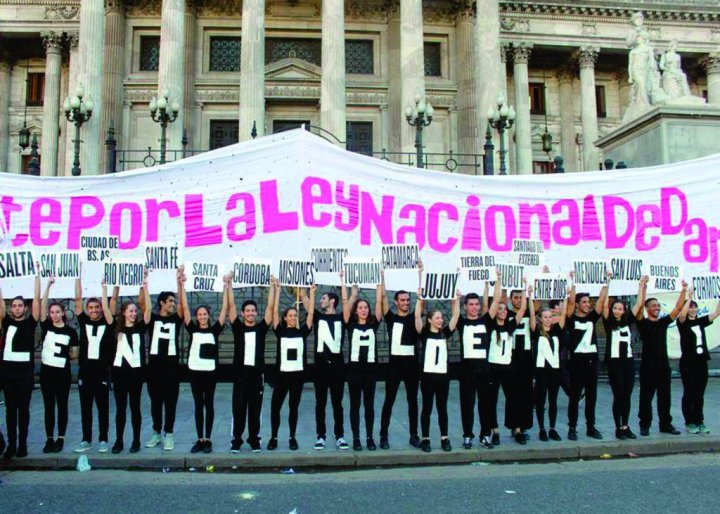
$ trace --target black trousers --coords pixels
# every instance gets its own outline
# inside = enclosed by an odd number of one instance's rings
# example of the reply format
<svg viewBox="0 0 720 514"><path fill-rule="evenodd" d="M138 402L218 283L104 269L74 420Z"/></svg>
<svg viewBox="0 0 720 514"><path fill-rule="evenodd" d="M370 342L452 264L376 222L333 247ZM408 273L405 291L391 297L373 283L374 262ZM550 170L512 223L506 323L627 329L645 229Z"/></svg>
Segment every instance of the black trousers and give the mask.
<svg viewBox="0 0 720 514"><path fill-rule="evenodd" d="M160 364L156 364L148 367L148 392L151 402L151 413L153 425L153 432L159 433L162 429L166 433L173 433L179 394L179 369L177 365ZM165 417L163 425L163 408Z"/></svg>
<svg viewBox="0 0 720 514"><path fill-rule="evenodd" d="M367 438L373 437L375 415L374 410L374 404L376 388L376 376L372 372L356 371L351 371L348 375L348 384L350 399L350 422L354 440L360 438L360 407L362 402L364 409L364 414L366 433Z"/></svg>
<svg viewBox="0 0 720 514"><path fill-rule="evenodd" d="M640 371L639 424L642 429L649 429L652 424L652 401L657 391L657 409L659 421L659 425L661 429L668 428L672 423L672 417L670 413L671 399L671 370L668 363L641 362Z"/></svg>
<svg viewBox="0 0 720 514"><path fill-rule="evenodd" d="M422 380L420 384L422 399L422 410L420 416L421 429L423 438L429 438L430 424L430 418L432 411L433 403L435 403L441 437L446 437L448 434L448 420L447 405L449 393L449 381L439 380Z"/></svg>
<svg viewBox="0 0 720 514"><path fill-rule="evenodd" d="M345 375L344 364L330 364L322 363L315 366L313 377L316 403L315 408L316 432L318 437L326 438L326 422L325 418L328 392L330 393L334 422L334 432L335 438L344 437L344 416L342 403L344 394L345 382Z"/></svg>
<svg viewBox="0 0 720 514"><path fill-rule="evenodd" d="M233 425L233 438L237 441L242 441L242 437L247 421L248 433L247 439L250 444L258 443L260 439L260 425L263 397L263 391L264 387L263 376L261 372L243 372L243 374L235 378L233 386L232 401Z"/></svg>
<svg viewBox="0 0 720 514"><path fill-rule="evenodd" d="M570 391L568 407L568 423L569 427L574 428L577 426L579 414L579 404L583 391L585 392L585 417L588 430L595 427L595 415L597 396L598 366L598 358L597 354L572 354L569 362L570 380Z"/></svg>
<svg viewBox="0 0 720 514"><path fill-rule="evenodd" d="M79 371L78 384L81 411L82 437L83 441L92 442L93 403L95 404L98 414L99 442L108 442L109 420L109 378L107 370L102 371L90 369L84 369L81 367Z"/></svg>
<svg viewBox="0 0 720 514"><path fill-rule="evenodd" d="M473 430L475 405L477 400L478 415L480 424L480 437L489 436L493 427L491 423L493 406L491 401L492 377L489 369L477 370L461 364L459 379L459 392L463 437L474 438Z"/></svg>
<svg viewBox="0 0 720 514"><path fill-rule="evenodd" d="M548 367L536 368L535 373L535 409L539 429L545 429L545 408L547 400L548 410L549 426L552 430L556 427L557 415L557 404L558 396L562 381L562 370Z"/></svg>
<svg viewBox="0 0 720 514"><path fill-rule="evenodd" d="M408 428L411 436L417 436L418 426L418 405L417 401L419 382L417 364L412 358L409 363L390 363L388 371L388 377L385 383L385 398L381 414L381 420L380 437L387 437L392 411L401 381L405 386L408 409Z"/></svg>
<svg viewBox="0 0 720 514"><path fill-rule="evenodd" d="M198 439L211 438L214 421L214 399L217 381L216 372L194 372L190 371L190 381L194 404L194 415L197 435Z"/></svg>
<svg viewBox="0 0 720 514"><path fill-rule="evenodd" d="M294 439L296 432L298 417L298 408L300 403L304 380L302 371L292 373L280 373L276 381L271 400L271 433L273 438L277 438L280 422L280 412L286 398L289 394L289 437Z"/></svg>
<svg viewBox="0 0 720 514"><path fill-rule="evenodd" d="M628 426L631 407L631 398L635 380L635 367L633 359L628 359L622 360L616 359L608 361L608 376L613 395L613 399L612 410L616 428Z"/></svg>
<svg viewBox="0 0 720 514"><path fill-rule="evenodd" d="M131 415L131 421L133 436L133 441L139 441L142 421L141 406L141 397L144 378L143 369L125 370L120 370L114 367L113 372L113 390L116 406L116 439L123 442L126 419L126 413L129 399Z"/></svg>
<svg viewBox="0 0 720 514"><path fill-rule="evenodd" d="M491 429L498 429L497 406L500 388L502 388L506 404L511 404L514 400L513 396L515 389L513 383L513 377L510 365L503 365L491 364L491 375L492 379L490 391L490 421ZM505 409L505 427L511 430L518 427L512 416L514 409Z"/></svg>
<svg viewBox="0 0 720 514"><path fill-rule="evenodd" d="M685 423L698 425L704 423L704 397L705 391L708 381L708 366L707 361L690 362L680 359L680 370L683 386L682 409Z"/></svg>
<svg viewBox="0 0 720 514"><path fill-rule="evenodd" d="M5 396L6 412L6 422L8 437L8 445L14 448L18 444L26 446L28 434L30 418L30 403L33 389L34 375L33 371L26 372L6 373L3 376L3 387Z"/></svg>
<svg viewBox="0 0 720 514"><path fill-rule="evenodd" d="M46 365L42 365L40 373L40 385L43 398L44 408L44 421L46 436L48 438L53 438L56 418L56 407L57 409L57 415L58 437L64 437L67 428L68 420L68 405L71 377L70 370L65 368L54 368Z"/></svg>
<svg viewBox="0 0 720 514"><path fill-rule="evenodd" d="M535 370L534 363L532 359L532 353L527 351L523 351L518 354L513 352L511 367L513 378L513 403L506 403L506 416L513 419L516 427L524 431L533 427L533 412L534 400L533 381ZM513 409L512 413L507 412L508 409Z"/></svg>

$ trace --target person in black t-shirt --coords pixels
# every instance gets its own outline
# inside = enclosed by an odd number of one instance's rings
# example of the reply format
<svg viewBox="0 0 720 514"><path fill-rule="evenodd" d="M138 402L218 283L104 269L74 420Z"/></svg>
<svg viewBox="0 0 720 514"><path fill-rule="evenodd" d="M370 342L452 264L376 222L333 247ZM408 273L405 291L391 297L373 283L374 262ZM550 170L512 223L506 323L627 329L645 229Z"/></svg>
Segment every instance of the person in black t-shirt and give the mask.
<svg viewBox="0 0 720 514"><path fill-rule="evenodd" d="M310 289L309 300L307 304L307 316L305 322L301 324L299 320L298 309L294 307L286 309L281 318L279 308L281 287L275 287L275 298L273 304L273 327L277 340L276 364L278 373L271 400L271 436L267 446L268 451L277 449L277 439L280 423L280 412L286 398L289 393L289 448L295 452L299 447L295 437L298 418L298 409L301 398L307 361L306 354L306 339L313 327L315 293L317 288L314 283Z"/></svg>
<svg viewBox="0 0 720 514"><path fill-rule="evenodd" d="M677 324L680 334L681 357L679 365L683 386L682 409L687 431L694 434L707 434L711 431L704 425L704 395L708 380L708 363L710 359L705 330L720 314L720 302L719 300L714 311L706 315L698 317L698 305L692 298L694 292L690 289L687 299L680 313Z"/></svg>
<svg viewBox="0 0 720 514"><path fill-rule="evenodd" d="M360 438L360 408L361 402L364 407L367 449L373 451L377 449L373 436L375 414L374 409L378 362L377 339L377 332L379 327L382 307L382 289L379 283L376 289L376 306L375 313L371 315L370 303L364 299L358 299L357 285L352 287L352 293L349 299L344 279L344 274L341 270L341 292L343 311L343 317L347 330L349 345L348 375L347 373L350 401L350 418L353 435L353 450L358 451L363 450Z"/></svg>
<svg viewBox="0 0 720 514"><path fill-rule="evenodd" d="M68 422L68 403L71 379L70 360L77 358L78 337L76 330L68 326L64 305L58 301L49 302L50 287L55 283L55 278L51 276L47 283L41 306L40 324L42 331L42 341L40 383L44 406L44 420L47 440L42 453L58 453L62 451ZM55 410L57 406L57 418L58 438L54 440L55 418Z"/></svg>
<svg viewBox="0 0 720 514"><path fill-rule="evenodd" d="M631 314L623 301L618 299L611 302L606 299L603 306L603 321L606 337L605 361L607 365L609 380L613 395L612 411L616 427L616 438L621 440L637 438L628 426L631 407L631 397L634 386L635 374L635 366L632 348L632 339L631 326L642 313L642 293L648 280L646 275L639 281L639 289L636 302Z"/></svg>
<svg viewBox="0 0 720 514"><path fill-rule="evenodd" d="M224 285L222 306L217 321L212 322L210 308L205 305L198 306L195 310L195 320L191 315L186 290L184 285L186 278L184 273L179 281L181 302L185 327L189 335L188 355L187 362L195 410L194 415L198 439L191 449L191 453L203 452L207 454L212 452L211 436L214 423L214 398L217 381L219 337L223 330L228 308L228 290L231 286L232 275L223 276Z"/></svg>
<svg viewBox="0 0 720 514"><path fill-rule="evenodd" d="M247 419L248 433L248 442L253 452L261 452L260 419L262 408L264 381L263 375L264 365L265 341L268 330L272 323L275 297L275 291L279 286L275 277L271 277L268 293L268 301L263 318L257 323L258 309L257 303L253 300L245 300L241 307L241 316L238 316L232 287L228 288L228 311L234 337L233 380L232 407L233 420L231 452L235 453L239 452L243 442L242 438Z"/></svg>
<svg viewBox="0 0 720 514"><path fill-rule="evenodd" d="M607 282L602 288L594 309L591 306L589 293L575 293L575 287L572 288L566 314L567 318L566 324L569 334L569 352L570 394L568 406L568 439L573 441L577 440L577 425L579 414L579 405L583 392L585 393L585 414L587 429L587 436L596 439L602 439L602 435L595 426L595 410L597 398L597 388L599 365L599 359L597 337L595 326L601 316L602 308L608 293L610 274L608 273Z"/></svg>
<svg viewBox="0 0 720 514"><path fill-rule="evenodd" d="M122 303L119 314L115 318L112 325L113 332L114 352L112 363L112 372L113 390L116 406L116 440L111 450L114 455L122 452L124 447L124 433L128 400L130 404L133 439L129 452L134 453L140 452L140 431L142 422L141 405L141 397L146 365L145 361L147 324L151 321L152 309L147 284L147 271L146 269L142 289L144 297L142 314L136 302L128 301ZM102 282L102 306L105 319L112 319L112 313L108 304L107 285Z"/></svg>
<svg viewBox="0 0 720 514"><path fill-rule="evenodd" d="M414 327L414 312L410 311L410 296L409 292L402 290L395 292L394 297L395 312L391 311L385 288L384 273L381 272L382 282L382 311L387 330L388 343L390 352L385 389L385 398L381 415L380 438L380 448L389 449L389 442L388 431L393 407L400 384L404 383L408 407L408 428L410 436L409 444L414 447L419 448L420 442L418 435L418 405L417 401L419 382L417 366L418 358L417 353L418 335ZM423 268L422 263L418 261L418 270L421 275Z"/></svg>
<svg viewBox="0 0 720 514"><path fill-rule="evenodd" d="M642 312L638 313L637 325L642 343L642 349L640 370L639 413L640 435L649 437L649 430L652 423L652 401L656 391L658 396L657 405L660 432L679 436L680 432L672 424L672 417L670 413L671 401L671 369L669 363L667 349L667 329L678 316L685 301L688 284L683 281L682 288L674 309L665 317L660 318L660 302L655 298L645 299L647 287L643 287L642 294L647 317L643 317Z"/></svg>
<svg viewBox="0 0 720 514"><path fill-rule="evenodd" d="M105 453L109 451L108 441L109 421L109 369L113 348L112 316L107 320L103 313L101 300L96 297L88 298L84 307L81 277L75 280L75 312L79 327L80 350L79 355L78 386L81 412L82 440L73 450L78 453L87 452L92 446L93 403L95 403L98 413L99 443L98 453ZM116 285L109 306L111 312L115 312L119 290Z"/></svg>
<svg viewBox="0 0 720 514"><path fill-rule="evenodd" d="M179 357L180 351L179 344L180 332L184 322L190 321L183 318L184 308L177 303L176 292L164 291L157 296L157 312L153 312L148 328L149 342L147 387L151 402L151 413L154 433L145 446L149 448L157 447L162 441L164 451L174 450L174 426L179 395L180 363ZM185 271L182 265L177 271L177 290L180 290L180 279ZM144 311L144 294L141 288L138 299L138 306ZM164 443L162 437L163 429L165 433ZM165 417L163 422L163 409Z"/></svg>
<svg viewBox="0 0 720 514"><path fill-rule="evenodd" d="M8 460L16 457L27 457L27 441L30 418L30 404L34 381L34 364L35 334L41 310L40 289L40 276L36 275L34 285L34 296L29 314L24 298L19 296L12 299L9 313L0 290L0 317L5 338L2 357L2 379L5 397L6 411L6 423L8 439L4 457ZM39 264L36 263L36 268L39 274Z"/></svg>

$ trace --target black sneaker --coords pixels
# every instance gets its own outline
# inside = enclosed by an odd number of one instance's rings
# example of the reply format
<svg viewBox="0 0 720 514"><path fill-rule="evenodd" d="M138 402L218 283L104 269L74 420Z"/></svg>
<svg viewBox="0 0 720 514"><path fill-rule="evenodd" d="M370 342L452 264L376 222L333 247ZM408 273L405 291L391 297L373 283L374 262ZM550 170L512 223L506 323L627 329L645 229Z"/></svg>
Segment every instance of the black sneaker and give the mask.
<svg viewBox="0 0 720 514"><path fill-rule="evenodd" d="M208 440L204 442L203 448L203 452L206 454L208 454L212 452L212 442L209 440Z"/></svg>
<svg viewBox="0 0 720 514"><path fill-rule="evenodd" d="M539 436L540 441L546 442L549 440L548 435L545 429L540 429L538 438Z"/></svg>
<svg viewBox="0 0 720 514"><path fill-rule="evenodd" d="M680 435L681 433L680 431L676 429L673 425L666 425L668 426L661 427L660 430L661 433L665 433L673 435Z"/></svg>
<svg viewBox="0 0 720 514"><path fill-rule="evenodd" d="M124 448L124 444L122 440L116 440L111 450L112 454L118 454L122 452Z"/></svg>
<svg viewBox="0 0 720 514"><path fill-rule="evenodd" d="M28 453L27 444L25 443L20 443L17 448L16 457L21 458L27 457Z"/></svg>
<svg viewBox="0 0 720 514"><path fill-rule="evenodd" d="M469 450L472 449L472 439L469 437L464 437L463 439L463 443L462 445L463 449Z"/></svg>
<svg viewBox="0 0 720 514"><path fill-rule="evenodd" d="M452 451L452 446L450 441L449 438L443 438L445 439L441 439L441 447L443 451L448 452Z"/></svg>
<svg viewBox="0 0 720 514"><path fill-rule="evenodd" d="M624 429L624 434L627 439L631 439L632 440L637 439L637 436L633 433L629 427L628 427Z"/></svg>
<svg viewBox="0 0 720 514"><path fill-rule="evenodd" d="M578 437L577 436L577 432L575 428L570 428L569 427L567 436L568 440L575 441L577 441Z"/></svg>
<svg viewBox="0 0 720 514"><path fill-rule="evenodd" d="M367 450L372 451L376 451L377 449L377 447L372 437L368 437L370 438L367 438L366 443Z"/></svg>
<svg viewBox="0 0 720 514"><path fill-rule="evenodd" d="M11 444L6 447L4 454L3 455L3 456L6 461L12 460L16 455L17 454L15 444Z"/></svg>
<svg viewBox="0 0 720 514"><path fill-rule="evenodd" d="M414 447L417 448L419 448L421 443L420 438L416 435L412 435L409 440L409 444Z"/></svg>
<svg viewBox="0 0 720 514"><path fill-rule="evenodd" d="M558 432L555 429L551 428L548 433L549 438L554 441L561 441L562 439Z"/></svg>
<svg viewBox="0 0 720 514"><path fill-rule="evenodd" d="M257 453L261 452L261 445L259 440L256 440L249 443L251 448L252 453Z"/></svg>
<svg viewBox="0 0 720 514"><path fill-rule="evenodd" d="M129 450L129 453L137 453L139 452L141 447L140 442L140 441L135 440L137 441L133 441Z"/></svg>
<svg viewBox="0 0 720 514"><path fill-rule="evenodd" d="M641 427L640 430L640 435L646 437L650 435L650 433L649 428L645 428Z"/></svg>
<svg viewBox="0 0 720 514"><path fill-rule="evenodd" d="M479 445L486 449L494 449L494 445L490 442L492 441L487 437L481 437L479 440Z"/></svg>
<svg viewBox="0 0 720 514"><path fill-rule="evenodd" d="M625 432L624 429L620 428L616 428L615 435L618 440L625 440L626 438Z"/></svg>
<svg viewBox="0 0 720 514"><path fill-rule="evenodd" d="M499 432L496 432L492 434L491 441L493 446L497 446L500 445L500 437Z"/></svg>
<svg viewBox="0 0 720 514"><path fill-rule="evenodd" d="M53 438L47 438L46 442L43 448L42 452L46 454L52 453L54 449L54 442Z"/></svg>
<svg viewBox="0 0 720 514"><path fill-rule="evenodd" d="M64 445L64 438L59 438L55 440L53 447L53 453L58 453L62 452Z"/></svg>
<svg viewBox="0 0 720 514"><path fill-rule="evenodd" d="M231 449L229 450L233 453L238 453L241 451L241 447L243 443L243 441L241 440L233 439L231 445Z"/></svg>
<svg viewBox="0 0 720 514"><path fill-rule="evenodd" d="M587 429L587 436L594 439L598 440L602 440L603 438L602 434L594 427Z"/></svg>
<svg viewBox="0 0 720 514"><path fill-rule="evenodd" d="M420 443L420 449L424 452L428 453L431 452L431 448L430 441L429 439L423 439Z"/></svg>
<svg viewBox="0 0 720 514"><path fill-rule="evenodd" d="M203 441L197 440L193 445L191 448L190 452L194 454L202 452L204 448L204 444Z"/></svg>
<svg viewBox="0 0 720 514"><path fill-rule="evenodd" d="M277 438L273 437L268 441L267 450L272 451L276 450L278 446Z"/></svg>
<svg viewBox="0 0 720 514"><path fill-rule="evenodd" d="M381 436L380 439L380 448L384 450L390 449L389 440L387 436Z"/></svg>
<svg viewBox="0 0 720 514"><path fill-rule="evenodd" d="M513 437L515 441L515 442L521 445L525 445L528 443L527 442L522 432L517 432L513 434Z"/></svg>
<svg viewBox="0 0 720 514"><path fill-rule="evenodd" d="M353 440L352 449L355 451L362 451L362 449L363 449L359 438L353 438Z"/></svg>
<svg viewBox="0 0 720 514"><path fill-rule="evenodd" d="M524 431L522 433L526 441L530 441L531 437L530 434Z"/></svg>
<svg viewBox="0 0 720 514"><path fill-rule="evenodd" d="M289 449L293 451L295 451L299 449L299 446L297 441L296 438L293 437L289 439Z"/></svg>

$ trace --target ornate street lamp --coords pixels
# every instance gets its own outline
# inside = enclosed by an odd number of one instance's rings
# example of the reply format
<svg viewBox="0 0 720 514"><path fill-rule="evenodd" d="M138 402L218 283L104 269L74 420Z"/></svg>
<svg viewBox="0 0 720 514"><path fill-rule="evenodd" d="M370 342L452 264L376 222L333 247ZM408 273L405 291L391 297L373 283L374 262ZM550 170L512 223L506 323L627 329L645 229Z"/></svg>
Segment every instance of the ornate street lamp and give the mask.
<svg viewBox="0 0 720 514"><path fill-rule="evenodd" d="M74 154L73 166L71 171L73 176L78 176L81 174L80 161L80 127L91 118L94 106L92 98L88 96L87 100L83 100L84 94L84 89L81 83L76 87L75 96L65 98L63 107L65 114L67 120L75 125Z"/></svg>
<svg viewBox="0 0 720 514"><path fill-rule="evenodd" d="M415 143L417 163L417 168L424 168L423 155L423 132L425 127L429 126L432 122L434 110L430 102L426 102L421 92L417 91L414 97L414 104L408 104L405 110L405 116L409 125L415 127L416 131Z"/></svg>
<svg viewBox="0 0 720 514"><path fill-rule="evenodd" d="M29 163L28 168L29 174L34 175L39 175L40 169L38 147L37 133L33 133L31 146L31 159Z"/></svg>
<svg viewBox="0 0 720 514"><path fill-rule="evenodd" d="M160 164L166 164L166 132L168 125L176 120L180 110L180 105L176 100L171 107L172 112L168 112L168 103L169 93L168 89L164 88L159 95L151 100L150 105L151 116L153 121L160 124L161 129L160 152Z"/></svg>
<svg viewBox="0 0 720 514"><path fill-rule="evenodd" d="M512 127L514 123L516 115L514 107L508 106L503 95L499 95L497 99L497 107L489 109L487 114L489 125L498 132L500 144L500 175L507 175L506 168L505 156L507 152L505 148L504 132Z"/></svg>
<svg viewBox="0 0 720 514"><path fill-rule="evenodd" d="M19 145L24 152L30 145L30 132L27 126L27 96L25 100L23 123L23 128L19 130ZM26 77L25 81L26 85L26 95L27 95L29 83L29 59L26 63Z"/></svg>

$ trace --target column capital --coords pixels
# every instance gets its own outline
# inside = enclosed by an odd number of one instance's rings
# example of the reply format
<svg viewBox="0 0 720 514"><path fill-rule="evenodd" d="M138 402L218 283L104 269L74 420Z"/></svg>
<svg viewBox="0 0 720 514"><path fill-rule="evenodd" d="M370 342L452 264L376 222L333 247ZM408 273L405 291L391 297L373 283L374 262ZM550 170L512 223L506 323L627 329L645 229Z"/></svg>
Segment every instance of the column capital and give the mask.
<svg viewBox="0 0 720 514"><path fill-rule="evenodd" d="M594 46L585 46L580 48L576 52L576 56L579 65L581 69L586 68L592 68L594 69L597 58L601 48Z"/></svg>
<svg viewBox="0 0 720 514"><path fill-rule="evenodd" d="M520 42L522 43L513 43L511 51L514 64L528 64L531 54L532 50L532 46L531 44Z"/></svg>
<svg viewBox="0 0 720 514"><path fill-rule="evenodd" d="M63 36L61 32L51 31L46 31L40 33L47 54L54 53L60 53L62 48Z"/></svg>
<svg viewBox="0 0 720 514"><path fill-rule="evenodd" d="M512 44L508 42L503 42L501 41L499 46L500 50L500 54L501 62L506 65L508 59L508 55L511 54L512 50Z"/></svg>
<svg viewBox="0 0 720 514"><path fill-rule="evenodd" d="M4 49L0 49L0 71L7 72L11 70L14 63L14 59L10 52Z"/></svg>
<svg viewBox="0 0 720 514"><path fill-rule="evenodd" d="M385 0L383 7L386 10L388 18L399 17L400 13L400 0Z"/></svg>
<svg viewBox="0 0 720 514"><path fill-rule="evenodd" d="M572 83L577 75L576 70L573 66L569 64L565 64L560 67L557 72L557 76L558 80L561 84L564 83Z"/></svg>
<svg viewBox="0 0 720 514"><path fill-rule="evenodd" d="M126 4L125 0L105 0L105 14L114 14L125 15L126 11Z"/></svg>
<svg viewBox="0 0 720 514"><path fill-rule="evenodd" d="M456 0L454 3L456 18L456 23L465 22L474 22L476 18L476 3L472 1L466 0Z"/></svg>
<svg viewBox="0 0 720 514"><path fill-rule="evenodd" d="M705 68L707 74L713 74L720 73L720 50L715 52L710 53L707 57L702 60L702 64Z"/></svg>
<svg viewBox="0 0 720 514"><path fill-rule="evenodd" d="M75 52L78 50L79 36L79 32L75 31L65 33L67 44L69 52Z"/></svg>

